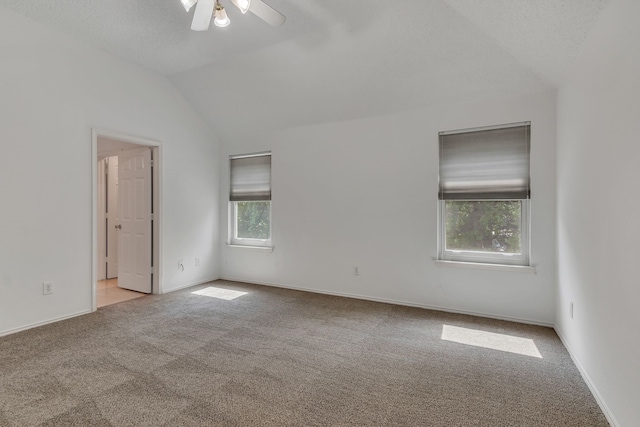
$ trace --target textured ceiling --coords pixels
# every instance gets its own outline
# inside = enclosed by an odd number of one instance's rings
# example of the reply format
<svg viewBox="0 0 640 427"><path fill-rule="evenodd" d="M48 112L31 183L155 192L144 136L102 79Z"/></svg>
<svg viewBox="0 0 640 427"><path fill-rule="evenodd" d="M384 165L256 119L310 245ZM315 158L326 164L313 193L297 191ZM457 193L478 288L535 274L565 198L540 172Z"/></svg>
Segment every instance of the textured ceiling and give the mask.
<svg viewBox="0 0 640 427"><path fill-rule="evenodd" d="M0 4L33 19L100 47L130 61L137 63L162 74L169 75L213 62L221 62L237 54L255 50L292 38L314 27L313 17L303 14L296 16L299 12L295 7L298 1L267 0L268 4L276 7L287 16L293 15L284 26L275 29L250 13L243 15L232 5L230 0L221 0L225 6L232 23L229 27L222 29L212 25L208 32L196 32L189 29L195 8L186 13L179 0L0 0Z"/></svg>
<svg viewBox="0 0 640 427"><path fill-rule="evenodd" d="M189 29L193 10L187 14L177 0L0 0L0 4L167 76L217 132L226 139L288 127L388 113L464 100L470 101L556 88L608 0L400 0L265 0L288 17L286 23L278 28L271 27L252 14L242 15L226 0L221 0L227 7L232 23L224 30L212 26L208 32L194 32Z"/></svg>

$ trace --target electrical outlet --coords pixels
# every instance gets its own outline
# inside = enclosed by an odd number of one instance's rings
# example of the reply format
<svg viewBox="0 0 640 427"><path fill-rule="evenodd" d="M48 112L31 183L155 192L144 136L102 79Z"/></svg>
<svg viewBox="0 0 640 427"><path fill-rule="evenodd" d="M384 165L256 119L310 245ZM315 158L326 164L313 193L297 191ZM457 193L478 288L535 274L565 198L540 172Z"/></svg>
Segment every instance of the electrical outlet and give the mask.
<svg viewBox="0 0 640 427"><path fill-rule="evenodd" d="M196 268L198 266L200 266L200 260L199 258L195 258L195 264Z"/></svg>
<svg viewBox="0 0 640 427"><path fill-rule="evenodd" d="M53 293L54 291L54 282L44 282L43 285L43 295L48 295Z"/></svg>
<svg viewBox="0 0 640 427"><path fill-rule="evenodd" d="M355 276L359 276L360 274L359 268L358 266L354 266L353 271L353 275Z"/></svg>
<svg viewBox="0 0 640 427"><path fill-rule="evenodd" d="M183 259L179 259L178 262L178 270L180 271L184 271L184 261Z"/></svg>

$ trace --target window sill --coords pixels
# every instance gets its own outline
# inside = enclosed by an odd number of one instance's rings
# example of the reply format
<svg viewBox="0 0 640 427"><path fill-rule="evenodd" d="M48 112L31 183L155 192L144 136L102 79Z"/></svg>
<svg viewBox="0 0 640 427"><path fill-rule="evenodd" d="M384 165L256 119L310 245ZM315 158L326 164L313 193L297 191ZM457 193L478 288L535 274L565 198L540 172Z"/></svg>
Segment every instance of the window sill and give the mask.
<svg viewBox="0 0 640 427"><path fill-rule="evenodd" d="M439 266L447 267L479 269L511 271L516 272L532 274L536 274L536 268L533 266L527 266L484 263L455 261L434 259L434 263Z"/></svg>
<svg viewBox="0 0 640 427"><path fill-rule="evenodd" d="M269 252L273 252L274 248L274 246L261 246L243 245L233 244L227 243L226 246L232 248L239 248L257 250L265 251Z"/></svg>

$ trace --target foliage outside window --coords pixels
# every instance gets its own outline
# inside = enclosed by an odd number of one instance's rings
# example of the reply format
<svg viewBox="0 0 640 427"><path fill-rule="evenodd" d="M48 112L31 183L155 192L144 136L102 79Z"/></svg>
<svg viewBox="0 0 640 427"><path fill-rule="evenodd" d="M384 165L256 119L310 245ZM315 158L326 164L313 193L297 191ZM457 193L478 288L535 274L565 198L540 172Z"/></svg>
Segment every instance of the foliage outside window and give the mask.
<svg viewBox="0 0 640 427"><path fill-rule="evenodd" d="M522 205L521 201L445 201L445 208L446 215L445 244L447 250L484 252L497 252L509 254L521 254L521 218Z"/></svg>
<svg viewBox="0 0 640 427"><path fill-rule="evenodd" d="M267 201L260 201L256 202L236 202L236 216L235 239L252 239L269 240L271 236L271 216L270 214L271 202Z"/></svg>

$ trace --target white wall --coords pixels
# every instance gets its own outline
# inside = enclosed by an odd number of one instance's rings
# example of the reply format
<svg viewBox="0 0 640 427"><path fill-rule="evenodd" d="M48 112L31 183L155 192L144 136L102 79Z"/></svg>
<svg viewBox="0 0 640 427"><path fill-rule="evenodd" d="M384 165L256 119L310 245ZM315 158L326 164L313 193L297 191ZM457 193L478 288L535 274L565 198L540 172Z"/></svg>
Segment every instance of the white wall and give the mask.
<svg viewBox="0 0 640 427"><path fill-rule="evenodd" d="M615 425L637 427L640 419L640 309L640 283L637 266L640 242L640 191L640 141L638 137L638 126L640 115L640 27L637 21L640 14L640 3L636 0L614 0L606 9L584 48L571 74L559 92L558 111L558 223L559 288L557 310L557 329L593 387ZM574 302L574 319L569 317L569 305Z"/></svg>
<svg viewBox="0 0 640 427"><path fill-rule="evenodd" d="M221 168L222 198L228 194L228 155L272 150L273 201L272 206L273 253L222 245L222 277L226 278L446 309L553 325L555 290L555 183L556 93L541 94L468 105L444 105L439 108L285 130L242 141L224 142ZM437 255L438 133L442 131L515 122L532 121L532 258L538 274L441 267L432 261ZM221 230L227 230L227 206L222 203ZM353 276L353 266L359 266L360 276Z"/></svg>
<svg viewBox="0 0 640 427"><path fill-rule="evenodd" d="M216 137L167 79L115 58L111 55L42 26L0 7L0 168L0 334L59 318L89 311L91 307L92 221L91 128L96 127L156 140L162 143L163 167L163 287L165 291L218 276L219 147ZM54 295L42 296L43 281L55 281ZM185 272L177 272L178 258L186 259ZM196 268L192 262L195 257L202 258L201 266Z"/></svg>

